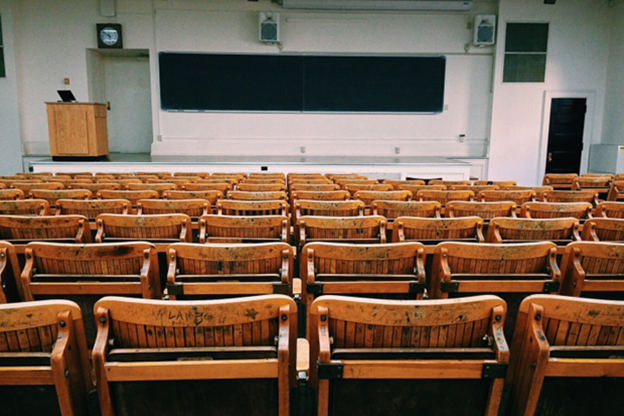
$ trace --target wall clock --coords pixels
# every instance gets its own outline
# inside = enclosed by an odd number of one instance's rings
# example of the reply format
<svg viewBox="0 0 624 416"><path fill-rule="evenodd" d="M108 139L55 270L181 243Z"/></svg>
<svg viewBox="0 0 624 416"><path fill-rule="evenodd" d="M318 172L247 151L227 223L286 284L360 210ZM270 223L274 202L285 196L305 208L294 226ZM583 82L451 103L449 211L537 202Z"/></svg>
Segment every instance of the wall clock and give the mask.
<svg viewBox="0 0 624 416"><path fill-rule="evenodd" d="M97 24L97 32L98 48L123 48L122 31L121 24L110 24L107 23L103 24Z"/></svg>

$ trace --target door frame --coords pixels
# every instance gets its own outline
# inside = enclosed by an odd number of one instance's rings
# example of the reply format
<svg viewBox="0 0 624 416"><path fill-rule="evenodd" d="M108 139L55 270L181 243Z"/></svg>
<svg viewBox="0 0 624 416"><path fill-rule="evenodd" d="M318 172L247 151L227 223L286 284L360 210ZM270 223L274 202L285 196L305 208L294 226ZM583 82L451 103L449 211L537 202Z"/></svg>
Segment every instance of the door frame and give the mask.
<svg viewBox="0 0 624 416"><path fill-rule="evenodd" d="M581 160L579 170L580 174L587 173L588 169L590 148L594 142L593 131L596 91L588 90L581 90L579 91L544 91L542 119L542 123L540 137L540 144L538 158L538 179L543 178L545 174L547 157L548 138L550 127L550 119L552 99L563 98L573 98L586 99L587 110L585 116L583 135L583 149L581 155Z"/></svg>

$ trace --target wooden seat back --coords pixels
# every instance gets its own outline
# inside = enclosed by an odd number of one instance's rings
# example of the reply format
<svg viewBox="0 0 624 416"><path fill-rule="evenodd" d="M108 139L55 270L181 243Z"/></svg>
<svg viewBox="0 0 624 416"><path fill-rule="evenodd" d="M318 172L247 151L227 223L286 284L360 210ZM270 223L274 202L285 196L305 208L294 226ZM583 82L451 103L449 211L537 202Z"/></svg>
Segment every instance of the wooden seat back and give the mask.
<svg viewBox="0 0 624 416"><path fill-rule="evenodd" d="M209 201L211 206L214 206L218 200L225 198L223 192L214 190L209 190L207 191L165 191L163 194L163 198L168 200L181 199L203 199Z"/></svg>
<svg viewBox="0 0 624 416"><path fill-rule="evenodd" d="M370 414L385 414L391 409L390 414L418 414L424 410L431 410L431 414L497 415L501 401L505 371L488 374L484 369L508 367L509 351L502 329L505 321L506 307L504 300L494 296L481 296L457 300L394 301L336 296L323 296L314 301L309 310L310 336L310 360L315 363L310 380L317 393L319 415ZM432 411L442 407L446 408L444 412ZM449 397L448 390L453 388L453 394Z"/></svg>
<svg viewBox="0 0 624 416"><path fill-rule="evenodd" d="M600 202L596 207L593 213L594 217L598 218L602 217L609 218L624 218L624 202Z"/></svg>
<svg viewBox="0 0 624 416"><path fill-rule="evenodd" d="M85 216L77 215L53 216L39 216L35 217L6 215L0 215L0 239L14 243L23 244L33 241L51 241L81 243L91 243L91 236L88 220Z"/></svg>
<svg viewBox="0 0 624 416"><path fill-rule="evenodd" d="M599 203L597 191L591 190L583 190L571 191L555 190L553 191L544 191L540 193L539 200L545 202L585 202L592 203L595 207Z"/></svg>
<svg viewBox="0 0 624 416"><path fill-rule="evenodd" d="M289 208L288 204L282 200L258 201L230 200L218 200L216 206L217 215L245 216L270 215L288 216Z"/></svg>
<svg viewBox="0 0 624 416"><path fill-rule="evenodd" d="M186 242L192 242L191 219L187 214L165 214L143 215L139 216L131 215L109 214L99 214L96 220L97 230L95 241L98 243L113 241L141 240L153 242L173 242L177 241Z"/></svg>
<svg viewBox="0 0 624 416"><path fill-rule="evenodd" d="M167 287L170 300L180 300L219 295L233 296L276 293L292 296L292 287L294 267L294 250L290 245L280 242L274 243L244 244L193 244L179 243L170 245L168 249L169 271L167 277Z"/></svg>
<svg viewBox="0 0 624 416"><path fill-rule="evenodd" d="M124 199L88 200L73 200L58 199L56 207L55 215L81 215L91 220L95 220L97 216L104 213L119 214L127 215L132 209L131 202Z"/></svg>
<svg viewBox="0 0 624 416"><path fill-rule="evenodd" d="M136 171L138 172L134 172L138 175L155 175L162 179L167 179L172 177L172 173L171 172L159 171L154 172L140 171Z"/></svg>
<svg viewBox="0 0 624 416"><path fill-rule="evenodd" d="M517 185L517 181L513 180L495 181L481 180L477 180L473 182L473 185L479 186L488 185L494 185L502 187L503 186L515 186Z"/></svg>
<svg viewBox="0 0 624 416"><path fill-rule="evenodd" d="M291 193L291 198L293 206L297 200L307 200L330 201L342 201L351 199L350 193L344 190L324 191L293 190Z"/></svg>
<svg viewBox="0 0 624 416"><path fill-rule="evenodd" d="M295 223L301 216L337 216L341 217L356 216L363 216L365 206L364 202L359 200L339 201L298 200L296 200L294 209L295 213L294 219Z"/></svg>
<svg viewBox="0 0 624 416"><path fill-rule="evenodd" d="M475 195L478 195L479 192L484 191L497 190L501 188L499 185L453 185L448 188L450 190L468 190L474 192Z"/></svg>
<svg viewBox="0 0 624 416"><path fill-rule="evenodd" d="M483 219L490 219L496 217L516 217L516 203L513 201L480 202L458 201L452 201L446 204L444 217L447 218L473 216L477 216Z"/></svg>
<svg viewBox="0 0 624 416"><path fill-rule="evenodd" d="M261 242L274 241L289 242L289 236L290 226L288 217L275 215L267 216L237 216L215 215L207 215L199 218L199 243L214 242Z"/></svg>
<svg viewBox="0 0 624 416"><path fill-rule="evenodd" d="M565 174L556 174L550 173L544 175L542 185L547 186L551 186L557 190L571 190L574 179L579 175L575 173Z"/></svg>
<svg viewBox="0 0 624 416"><path fill-rule="evenodd" d="M25 302L0 305L0 352L0 397L3 415L39 414L43 415L58 414L62 416L89 416L87 394L92 388L88 351L86 343L81 312L78 306L72 302L56 300L40 302Z"/></svg>
<svg viewBox="0 0 624 416"><path fill-rule="evenodd" d="M96 183L115 183L119 184L122 190L126 189L126 186L131 183L142 183L142 180L138 178L130 177L126 177L125 179L121 178L117 178L113 179L104 178L100 179L100 177L96 178Z"/></svg>
<svg viewBox="0 0 624 416"><path fill-rule="evenodd" d="M392 242L407 241L420 241L427 244L436 244L445 240L480 242L484 242L483 231L484 220L479 217L473 216L471 217L449 218L429 218L399 217L395 219L392 231Z"/></svg>
<svg viewBox="0 0 624 416"><path fill-rule="evenodd" d="M12 244L4 241L0 241L0 304L11 302L19 302L23 297L20 279L20 269L16 253L15 248Z"/></svg>
<svg viewBox="0 0 624 416"><path fill-rule="evenodd" d="M171 214L182 213L180 214L185 214L192 218L195 218L212 213L211 205L209 201L202 199L184 199L164 200L147 199L143 200L139 200L137 204L137 215Z"/></svg>
<svg viewBox="0 0 624 416"><path fill-rule="evenodd" d="M237 191L230 191L226 195L227 199L238 200L250 200L254 201L273 200L281 200L288 201L286 192L280 191L261 191L257 192Z"/></svg>
<svg viewBox="0 0 624 416"><path fill-rule="evenodd" d="M624 241L624 219L618 218L594 218L586 221L583 227L583 230L580 238L585 241Z"/></svg>
<svg viewBox="0 0 624 416"><path fill-rule="evenodd" d="M360 200L364 202L366 206L370 206L373 200L387 200L406 201L410 201L412 198L412 191L400 190L396 191L392 190L385 191L365 190L358 190L354 195L354 199Z"/></svg>
<svg viewBox="0 0 624 416"><path fill-rule="evenodd" d="M63 184L64 188L64 189L68 189L70 184L93 184L93 180L91 179L82 178L82 179L78 178L74 178L62 179L55 178L54 181ZM74 189L78 189L81 187L75 186Z"/></svg>
<svg viewBox="0 0 624 416"><path fill-rule="evenodd" d="M516 205L521 206L525 202L531 201L535 200L536 196L535 192L532 190L495 190L493 191L482 191L477 194L477 200L483 202L508 201L514 201Z"/></svg>
<svg viewBox="0 0 624 416"><path fill-rule="evenodd" d="M176 177L164 178L160 177L157 179L150 179L146 180L146 184L156 184L163 183L174 184L176 190L182 190L184 186L190 183L194 183L198 181L200 177Z"/></svg>
<svg viewBox="0 0 624 416"><path fill-rule="evenodd" d="M447 188L454 185L472 185L472 182L469 180L447 180L433 179L428 182L428 185L443 185L447 187Z"/></svg>
<svg viewBox="0 0 624 416"><path fill-rule="evenodd" d="M507 380L512 381L508 415L550 414L555 408L559 414L574 415L608 415L622 406L622 385L624 374L624 360L622 356L622 343L624 302L584 299L560 296L534 295L523 300L518 313L515 333L511 349L512 353Z"/></svg>
<svg viewBox="0 0 624 416"><path fill-rule="evenodd" d="M425 185L425 181L423 180L394 180L384 179L381 183L386 184L392 185L394 189L399 189L399 186L404 185Z"/></svg>
<svg viewBox="0 0 624 416"><path fill-rule="evenodd" d="M35 183L15 182L11 184L11 188L15 189L19 189L23 191L27 195L29 195L30 191L34 189L49 190L60 190L65 188L63 184L58 182Z"/></svg>
<svg viewBox="0 0 624 416"><path fill-rule="evenodd" d="M70 182L67 186L68 189L85 189L90 191L94 196L98 191L107 189L110 190L121 190L121 185L117 183L113 182L107 183L82 183Z"/></svg>
<svg viewBox="0 0 624 416"><path fill-rule="evenodd" d="M297 220L295 228L295 238L299 248L303 248L307 243L314 241L364 243L386 243L386 229L387 221L385 217L375 216L338 217L302 216Z"/></svg>
<svg viewBox="0 0 624 416"><path fill-rule="evenodd" d="M398 186L399 191L400 190L407 190L411 191L413 195L417 195L418 192L422 190L427 191L432 191L436 190L441 191L441 190L445 190L448 188L444 185L428 185L430 184L422 185L402 184Z"/></svg>
<svg viewBox="0 0 624 416"><path fill-rule="evenodd" d="M280 182L278 183L253 183L243 182L236 185L236 189L240 191L256 192L260 192L285 191L286 189L286 185Z"/></svg>
<svg viewBox="0 0 624 416"><path fill-rule="evenodd" d="M416 200L423 201L437 201L444 205L450 201L473 201L474 197L474 193L471 191L456 191L434 190L421 190L416 193Z"/></svg>
<svg viewBox="0 0 624 416"><path fill-rule="evenodd" d="M331 294L347 294L351 295L374 294L380 295L401 294L412 299L422 299L425 292L425 253L423 244L414 242L387 244L368 244L364 245L343 243L312 242L306 245L301 252L300 271L302 282L302 300L308 307L317 296Z"/></svg>
<svg viewBox="0 0 624 416"><path fill-rule="evenodd" d="M554 190L553 186L520 186L514 185L516 186L502 186L501 185L500 190L533 190L536 194L538 197L542 191L550 191Z"/></svg>
<svg viewBox="0 0 624 416"><path fill-rule="evenodd" d="M368 184L350 183L346 183L343 187L343 189L348 191L352 197L359 191L373 191L378 192L389 191L393 190L392 185L386 184Z"/></svg>
<svg viewBox="0 0 624 416"><path fill-rule="evenodd" d="M276 179L284 181L286 180L286 176L284 173L272 172L253 172L248 175L248 179Z"/></svg>
<svg viewBox="0 0 624 416"><path fill-rule="evenodd" d="M173 172L172 176L177 177L181 176L183 177L185 176L192 177L190 176L202 178L207 178L211 176L209 172Z"/></svg>
<svg viewBox="0 0 624 416"><path fill-rule="evenodd" d="M324 183L304 183L297 181L290 184L290 192L301 191L333 191L340 190L340 186L336 184L332 183L322 182Z"/></svg>
<svg viewBox="0 0 624 416"><path fill-rule="evenodd" d="M624 180L616 180L611 183L607 197L607 201L615 201L624 200Z"/></svg>
<svg viewBox="0 0 624 416"><path fill-rule="evenodd" d="M216 182L214 183L188 183L183 186L183 190L188 191L221 191L224 195L231 191L233 184L226 182Z"/></svg>
<svg viewBox="0 0 624 416"><path fill-rule="evenodd" d="M337 178L339 179L334 179L334 183L340 185L341 189L346 189L347 184L348 185L354 186L361 185L374 185L379 184L379 181L375 179L365 179L343 178Z"/></svg>
<svg viewBox="0 0 624 416"><path fill-rule="evenodd" d="M15 200L24 199L25 195L23 191L19 189L0 189L0 200Z"/></svg>
<svg viewBox="0 0 624 416"><path fill-rule="evenodd" d="M486 240L490 243L500 243L516 241L552 241L561 244L566 244L573 241L580 241L581 237L579 233L580 227L578 218L542 218L538 219L518 218L506 218L498 217L491 220L488 229Z"/></svg>
<svg viewBox="0 0 624 416"><path fill-rule="evenodd" d="M587 219L592 217L592 206L590 203L582 202L575 203L535 202L527 202L522 204L520 217L527 218L532 218L536 219L541 218L554 218L571 217L579 219Z"/></svg>
<svg viewBox="0 0 624 416"><path fill-rule="evenodd" d="M84 200L88 200L92 198L92 194L91 191L84 189L72 189L52 190L48 190L34 189L29 192L29 198L42 199L47 200L51 207L55 207L57 200L62 199Z"/></svg>
<svg viewBox="0 0 624 416"><path fill-rule="evenodd" d="M290 415L289 403L290 389L294 384L295 357L297 325L297 308L293 300L283 295L266 295L252 297L211 301L177 301L139 300L107 296L94 306L99 329L93 352L93 360L102 415L127 414L138 416L158 414L213 414L218 415L261 414ZM168 392L184 387L184 397L171 397ZM241 391L245 391L245 399L241 400ZM271 392L271 397L263 397Z"/></svg>
<svg viewBox="0 0 624 416"><path fill-rule="evenodd" d="M624 295L624 245L601 242L572 242L566 246L561 262L562 280L561 295L574 296L599 297L596 292L618 296Z"/></svg>
<svg viewBox="0 0 624 416"><path fill-rule="evenodd" d="M175 183L164 183L160 182L158 183L130 183L125 187L129 190L152 190L158 192L159 197L162 197L162 192L172 190L178 189L177 188ZM155 178L156 180L160 180L160 178Z"/></svg>
<svg viewBox="0 0 624 416"><path fill-rule="evenodd" d="M48 201L41 199L30 199L26 200L0 200L0 215L12 215L35 216L45 216L50 215L50 207Z"/></svg>
<svg viewBox="0 0 624 416"><path fill-rule="evenodd" d="M130 201L130 202L134 208L140 199L159 199L159 193L154 190L101 190L96 193L97 199L124 199Z"/></svg>
<svg viewBox="0 0 624 416"><path fill-rule="evenodd" d="M419 217L440 218L441 204L436 201L401 201L379 200L371 201L371 211L372 215L380 215L385 217L390 221L402 216Z"/></svg>

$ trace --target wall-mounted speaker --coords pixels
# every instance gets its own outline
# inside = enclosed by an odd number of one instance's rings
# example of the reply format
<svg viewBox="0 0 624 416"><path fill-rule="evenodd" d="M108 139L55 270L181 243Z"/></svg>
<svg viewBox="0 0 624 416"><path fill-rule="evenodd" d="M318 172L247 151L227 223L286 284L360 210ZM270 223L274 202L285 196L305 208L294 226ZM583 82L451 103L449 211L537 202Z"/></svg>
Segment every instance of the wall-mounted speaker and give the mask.
<svg viewBox="0 0 624 416"><path fill-rule="evenodd" d="M259 40L263 42L269 43L273 43L280 42L279 14L274 12L261 12L259 16Z"/></svg>
<svg viewBox="0 0 624 416"><path fill-rule="evenodd" d="M476 15L474 23L474 30L473 41L474 45L478 46L495 45L496 23L496 15Z"/></svg>

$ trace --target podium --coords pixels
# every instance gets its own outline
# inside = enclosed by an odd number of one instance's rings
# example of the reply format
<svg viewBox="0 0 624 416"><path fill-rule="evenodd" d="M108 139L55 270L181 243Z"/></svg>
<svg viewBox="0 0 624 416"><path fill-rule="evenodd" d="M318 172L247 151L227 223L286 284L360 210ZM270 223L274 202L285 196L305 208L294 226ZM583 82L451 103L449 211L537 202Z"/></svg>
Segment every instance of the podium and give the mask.
<svg viewBox="0 0 624 416"><path fill-rule="evenodd" d="M105 159L108 155L107 121L106 122L107 110L104 104L97 103L47 102L47 106L50 152L53 160L82 160Z"/></svg>

